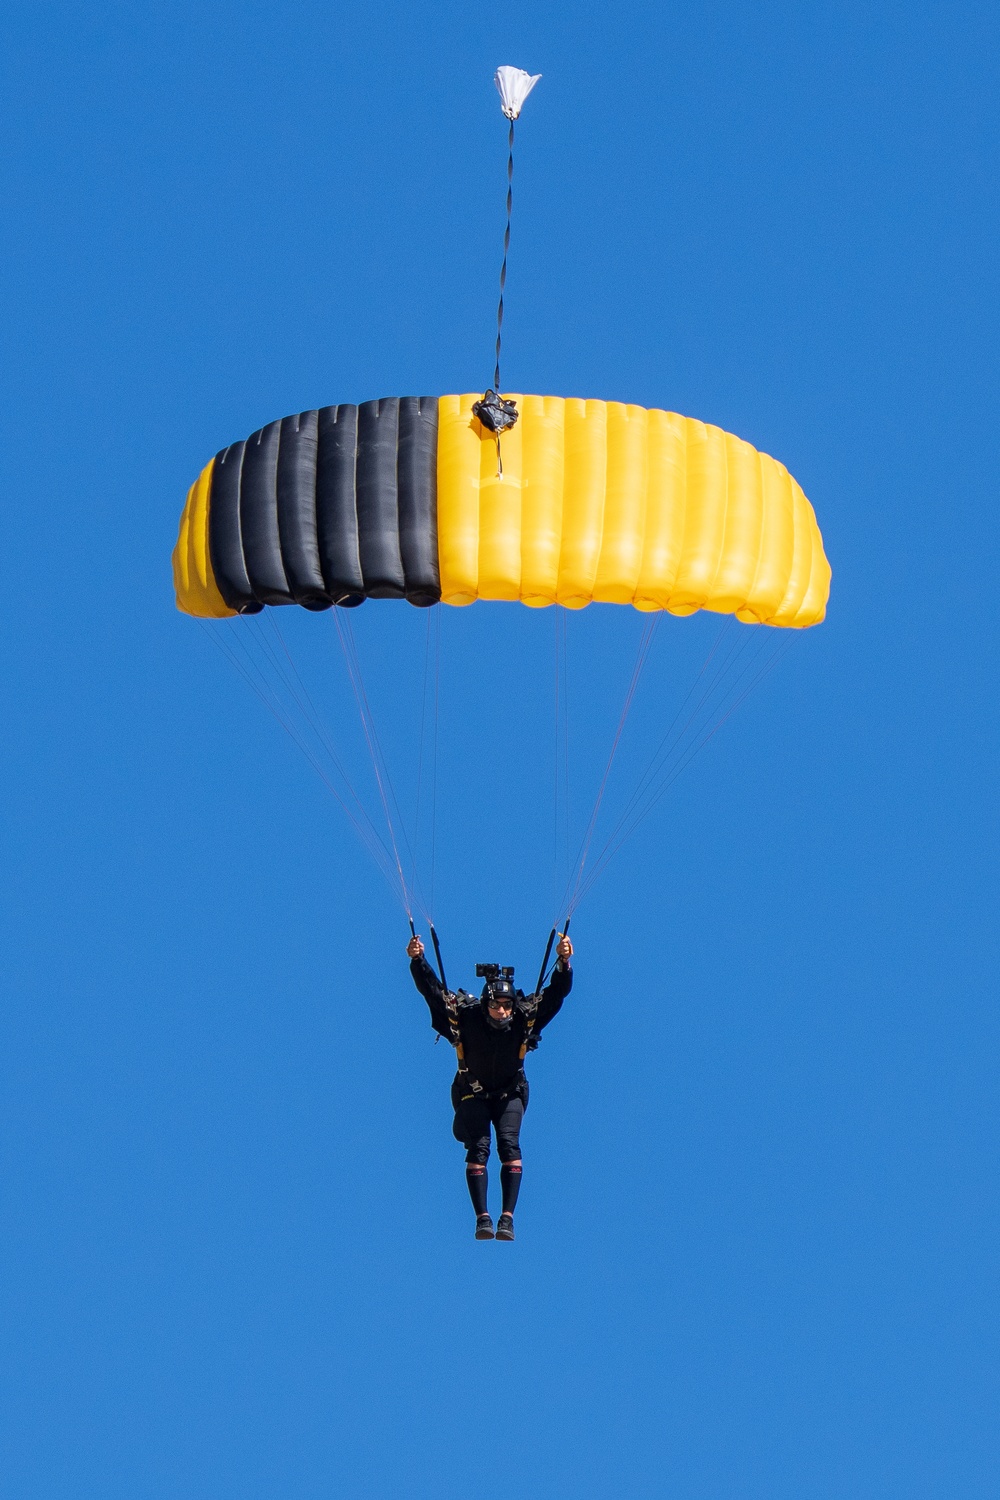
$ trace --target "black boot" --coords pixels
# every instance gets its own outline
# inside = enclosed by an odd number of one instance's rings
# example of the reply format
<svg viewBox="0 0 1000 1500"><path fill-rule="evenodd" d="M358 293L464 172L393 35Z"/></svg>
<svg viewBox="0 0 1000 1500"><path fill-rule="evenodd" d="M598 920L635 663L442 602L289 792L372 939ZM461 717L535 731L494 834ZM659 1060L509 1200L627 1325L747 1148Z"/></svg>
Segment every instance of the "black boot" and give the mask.
<svg viewBox="0 0 1000 1500"><path fill-rule="evenodd" d="M475 1236L476 1240L491 1240L495 1238L493 1221L489 1213L482 1213L477 1216Z"/></svg>
<svg viewBox="0 0 1000 1500"><path fill-rule="evenodd" d="M495 1239L500 1240L513 1241L515 1238L513 1218L512 1213L504 1212L500 1215L497 1225Z"/></svg>

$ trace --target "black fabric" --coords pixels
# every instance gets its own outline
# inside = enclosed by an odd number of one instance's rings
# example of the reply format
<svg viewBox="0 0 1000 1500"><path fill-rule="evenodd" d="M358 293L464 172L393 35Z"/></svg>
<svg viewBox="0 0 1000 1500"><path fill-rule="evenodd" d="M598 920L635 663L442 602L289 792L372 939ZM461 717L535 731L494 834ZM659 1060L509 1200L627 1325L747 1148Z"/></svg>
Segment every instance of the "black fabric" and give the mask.
<svg viewBox="0 0 1000 1500"><path fill-rule="evenodd" d="M459 1097L457 1081L451 1093L456 1105L453 1134L466 1148L466 1162L485 1164L489 1158L491 1147L491 1126L496 1133L497 1153L502 1163L521 1159L519 1135L526 1107L526 1089L524 1098L518 1093L500 1097Z"/></svg>
<svg viewBox="0 0 1000 1500"><path fill-rule="evenodd" d="M471 1200L477 1216L487 1214L488 1182L488 1173L484 1165L469 1163L466 1170L466 1178Z"/></svg>
<svg viewBox="0 0 1000 1500"><path fill-rule="evenodd" d="M305 412L268 425L244 442L222 450L213 467L209 519L209 542L213 572L226 604L241 612L254 612L264 605L297 603L311 609L357 605L367 598L405 598L420 607L440 600L436 520L437 398L394 398Z"/></svg>
<svg viewBox="0 0 1000 1500"><path fill-rule="evenodd" d="M276 500L281 553L289 588L296 603L313 610L329 608L332 601L326 589L319 557L316 514L317 412L311 411L283 419L281 423L276 476Z"/></svg>
<svg viewBox="0 0 1000 1500"><path fill-rule="evenodd" d="M240 481L240 518L243 555L253 595L259 603L276 605L293 603L283 563L278 522L276 490L281 421L275 421L251 436L245 443Z"/></svg>
<svg viewBox="0 0 1000 1500"><path fill-rule="evenodd" d="M263 606L254 599L243 556L240 519L240 475L245 444L241 442L223 450L217 455L213 465L209 514L209 544L213 573L221 595L229 608L243 612L258 612Z"/></svg>
<svg viewBox="0 0 1000 1500"><path fill-rule="evenodd" d="M512 1165L505 1161L501 1168L502 1206L502 1212L512 1214L516 1206L522 1179L522 1169L520 1164Z"/></svg>
<svg viewBox="0 0 1000 1500"><path fill-rule="evenodd" d="M358 410L357 504L359 547L366 596L377 598L405 598L405 578L400 550L396 463L398 440L398 400L388 399L363 403Z"/></svg>
<svg viewBox="0 0 1000 1500"><path fill-rule="evenodd" d="M364 602L365 592L358 543L356 499L357 427L358 407L351 405L325 407L318 412L317 430L316 503L318 542L322 570L327 591L335 603L348 607Z"/></svg>
<svg viewBox="0 0 1000 1500"><path fill-rule="evenodd" d="M402 398L399 404L397 464L399 545L404 574L407 601L416 606L429 606L440 600L440 582L436 517L438 405L437 398Z"/></svg>
<svg viewBox="0 0 1000 1500"><path fill-rule="evenodd" d="M516 1005L510 1026L504 1029L492 1028L477 1001L458 1009L458 1026L469 1074L489 1093L499 1093L514 1087L523 1075L519 1054L521 1046L528 1034L526 1014L521 1001ZM424 958L411 960L411 974L418 989L428 1003L433 1028L450 1041L451 1035L442 987L436 974ZM557 967L550 982L540 996L533 1036L545 1028L559 1011L572 986L572 970Z"/></svg>

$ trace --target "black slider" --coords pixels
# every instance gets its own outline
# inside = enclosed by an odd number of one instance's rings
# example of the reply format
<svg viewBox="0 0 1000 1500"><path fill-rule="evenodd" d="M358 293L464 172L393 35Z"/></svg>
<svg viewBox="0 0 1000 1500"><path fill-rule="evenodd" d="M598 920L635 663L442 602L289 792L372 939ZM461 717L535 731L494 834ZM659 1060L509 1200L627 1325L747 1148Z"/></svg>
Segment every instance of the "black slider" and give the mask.
<svg viewBox="0 0 1000 1500"><path fill-rule="evenodd" d="M519 416L515 401L503 398L491 388L485 393L484 397L473 405L473 412L483 426L493 433L498 434L514 426Z"/></svg>

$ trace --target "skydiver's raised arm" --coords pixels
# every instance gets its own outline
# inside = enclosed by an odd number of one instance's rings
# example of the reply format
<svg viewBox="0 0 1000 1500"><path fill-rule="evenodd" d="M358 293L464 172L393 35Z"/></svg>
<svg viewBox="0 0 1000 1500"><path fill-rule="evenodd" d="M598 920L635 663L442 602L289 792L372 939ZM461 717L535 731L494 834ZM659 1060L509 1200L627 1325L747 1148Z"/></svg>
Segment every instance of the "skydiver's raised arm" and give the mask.
<svg viewBox="0 0 1000 1500"><path fill-rule="evenodd" d="M432 1026L442 1035L450 1039L450 1028L444 1002L444 991L438 977L427 961L424 955L424 944L418 936L413 936L407 946L407 953L411 960L410 967L411 975L418 990L424 997L431 1012Z"/></svg>
<svg viewBox="0 0 1000 1500"><path fill-rule="evenodd" d="M558 961L549 983L542 992L537 1015L537 1029L541 1030L558 1013L566 996L570 991L573 981L573 974L571 960L574 950L571 940L565 935L560 938L557 948Z"/></svg>

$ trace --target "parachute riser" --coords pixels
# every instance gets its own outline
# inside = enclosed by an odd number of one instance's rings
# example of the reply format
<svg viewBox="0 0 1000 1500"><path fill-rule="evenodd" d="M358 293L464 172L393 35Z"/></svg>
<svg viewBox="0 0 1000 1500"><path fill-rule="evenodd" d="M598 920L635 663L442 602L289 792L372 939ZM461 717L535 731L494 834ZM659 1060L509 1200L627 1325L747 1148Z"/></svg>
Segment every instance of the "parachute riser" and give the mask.
<svg viewBox="0 0 1000 1500"><path fill-rule="evenodd" d="M448 1019L450 1038L456 1053L458 1072L476 1095L481 1091L481 1085L469 1076L459 1027L457 998L447 987L440 945L434 924L430 922L429 927L433 947L435 952L441 985L443 992L443 1001ZM410 922L411 935L416 936L414 925L411 917Z"/></svg>
<svg viewBox="0 0 1000 1500"><path fill-rule="evenodd" d="M534 992L537 996L541 992L545 979L549 960L554 942L559 931L558 927L554 926L549 935ZM561 937L567 937L572 916L568 916L561 932Z"/></svg>
<svg viewBox="0 0 1000 1500"><path fill-rule="evenodd" d="M523 1062L532 1042L532 1036L537 1017L537 1013L552 947L555 941L558 929L554 927L550 932L534 993L526 1003L527 1025L525 1037L519 1052L519 1060ZM567 918L562 934L563 938L567 935L571 918Z"/></svg>
<svg viewBox="0 0 1000 1500"><path fill-rule="evenodd" d="M540 993L544 980L547 967L553 944L554 944L557 929L554 926L549 935L534 992L536 995Z"/></svg>
<svg viewBox="0 0 1000 1500"><path fill-rule="evenodd" d="M434 924L430 923L429 928L433 946L435 952L441 985L446 994L450 993L447 985L441 952L439 941Z"/></svg>

